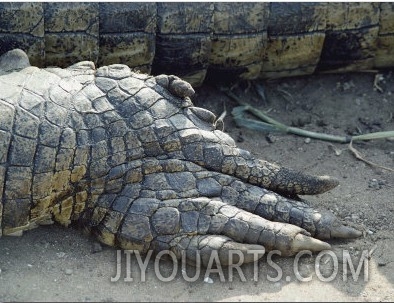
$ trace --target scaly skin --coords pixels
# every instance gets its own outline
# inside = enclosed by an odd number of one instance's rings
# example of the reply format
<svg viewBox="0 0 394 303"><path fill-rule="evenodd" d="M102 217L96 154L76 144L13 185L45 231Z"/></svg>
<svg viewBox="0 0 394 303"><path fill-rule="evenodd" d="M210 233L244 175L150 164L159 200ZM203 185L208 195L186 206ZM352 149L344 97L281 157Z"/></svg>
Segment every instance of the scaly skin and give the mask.
<svg viewBox="0 0 394 303"><path fill-rule="evenodd" d="M175 74L195 86L201 85L205 78L209 82L228 80L264 78L268 79L310 74L323 71L340 72L390 68L394 66L394 4L389 2L237 2L179 2L72 2L5 2L0 4L0 55L15 48L20 48L27 52L33 64L40 67L53 66L66 67L79 61L90 60L99 66L121 63L148 73L159 74Z"/></svg>
<svg viewBox="0 0 394 303"><path fill-rule="evenodd" d="M217 250L223 264L229 264L228 251L233 248L245 253L250 249L280 250L283 255L292 255L303 249L318 251L331 248L324 239L358 237L362 233L344 225L330 213L319 212L305 203L287 198L294 195L323 193L339 183L330 177L313 177L256 159L247 151L237 148L233 139L219 129L222 125L210 111L193 106L190 97L194 92L190 85L174 76L161 75L156 77L134 73L126 65L112 65L95 69L93 62L81 62L65 69L30 67L26 55L16 49L0 58L0 112L0 190L1 228L3 235L15 234L53 220L67 226L71 221L80 220L102 243L127 249L136 249L144 253L151 249L158 251L168 248L181 258L181 250L186 250L189 261L193 262L196 251L201 252L204 265L210 251Z"/></svg>

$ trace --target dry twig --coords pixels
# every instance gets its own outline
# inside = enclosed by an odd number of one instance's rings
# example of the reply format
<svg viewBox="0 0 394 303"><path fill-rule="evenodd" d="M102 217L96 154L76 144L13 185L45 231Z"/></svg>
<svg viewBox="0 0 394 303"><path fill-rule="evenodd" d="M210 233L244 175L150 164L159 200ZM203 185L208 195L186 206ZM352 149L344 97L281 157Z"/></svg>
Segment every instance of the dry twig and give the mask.
<svg viewBox="0 0 394 303"><path fill-rule="evenodd" d="M363 157L359 151L355 149L352 145L352 140L349 144L349 149L357 159L362 161L374 167L376 167L393 172L394 172L394 169L376 164L375 163L368 160Z"/></svg>

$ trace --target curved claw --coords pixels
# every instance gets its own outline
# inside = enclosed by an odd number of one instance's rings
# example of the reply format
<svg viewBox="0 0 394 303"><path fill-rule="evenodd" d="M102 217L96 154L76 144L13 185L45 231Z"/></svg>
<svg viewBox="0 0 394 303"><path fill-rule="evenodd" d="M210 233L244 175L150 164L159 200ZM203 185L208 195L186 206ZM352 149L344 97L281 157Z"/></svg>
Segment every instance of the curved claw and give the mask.
<svg viewBox="0 0 394 303"><path fill-rule="evenodd" d="M272 190L284 193L288 195L311 195L320 194L330 190L338 186L339 182L338 180L332 177L324 175L325 176L314 176L305 174L301 172L282 167L281 167L275 177L275 180L272 184Z"/></svg>
<svg viewBox="0 0 394 303"><path fill-rule="evenodd" d="M288 197L293 197L299 195L309 195L320 194L332 189L339 184L338 180L329 176L315 176L306 174L302 172L286 168L264 160L254 158L249 152L232 146L229 143L230 139L225 142L224 135L221 135L222 140L221 145L210 145L202 146L203 151L198 159L205 167L211 170L219 171L227 175L232 175L250 184L255 185L279 193ZM188 148L194 152L185 155L186 159L195 161L196 155L195 150L199 148L198 144L192 142Z"/></svg>
<svg viewBox="0 0 394 303"><path fill-rule="evenodd" d="M303 250L308 250L313 252L317 252L331 249L331 245L327 243L317 239L301 234L297 234L292 242L291 247L291 249L288 254L281 254L285 256L290 256L295 254Z"/></svg>
<svg viewBox="0 0 394 303"><path fill-rule="evenodd" d="M343 239L355 238L360 237L362 234L362 232L355 229L351 227L343 225L339 225L341 226L333 226L331 229L331 237L334 238L345 238Z"/></svg>
<svg viewBox="0 0 394 303"><path fill-rule="evenodd" d="M323 239L341 238L345 239L356 238L362 236L362 232L348 226L346 226L334 215L330 212L322 212L320 220L317 224L317 231L315 235L316 238Z"/></svg>

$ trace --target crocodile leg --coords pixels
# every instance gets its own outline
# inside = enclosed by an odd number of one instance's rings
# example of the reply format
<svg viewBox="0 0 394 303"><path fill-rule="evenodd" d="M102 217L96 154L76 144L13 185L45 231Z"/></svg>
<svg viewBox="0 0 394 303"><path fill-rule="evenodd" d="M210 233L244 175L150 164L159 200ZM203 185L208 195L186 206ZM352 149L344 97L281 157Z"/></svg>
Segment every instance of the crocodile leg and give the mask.
<svg viewBox="0 0 394 303"><path fill-rule="evenodd" d="M0 224L3 235L15 234L52 220L67 226L73 221L81 221L103 244L141 251L171 249L179 258L184 248L190 255L199 252L206 255L211 251L217 251L225 263L232 263L229 251L238 248L248 262L253 260L246 254L249 249L280 250L283 255L292 255L301 250L321 251L330 247L324 240L335 238L352 238L360 236L360 232L344 225L330 213L317 211L305 203L289 198L302 194L321 193L337 185L337 181L329 177L308 176L253 157L246 151L237 148L233 139L220 130L222 125L211 112L193 106L190 97L194 92L190 84L174 76L161 75L156 77L132 72L128 66L117 64L96 69L92 62L81 62L66 69L54 68L43 69L27 66L24 54L18 50L0 58L0 108L5 115L0 116ZM13 71L4 62L13 57L17 70Z"/></svg>

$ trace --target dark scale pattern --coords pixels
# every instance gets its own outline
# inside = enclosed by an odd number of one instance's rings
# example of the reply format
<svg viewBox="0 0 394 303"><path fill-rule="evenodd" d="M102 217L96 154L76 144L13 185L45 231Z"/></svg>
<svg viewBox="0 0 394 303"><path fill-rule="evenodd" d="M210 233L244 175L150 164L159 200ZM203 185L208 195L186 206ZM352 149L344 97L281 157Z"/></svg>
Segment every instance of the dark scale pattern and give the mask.
<svg viewBox="0 0 394 303"><path fill-rule="evenodd" d="M389 68L394 66L394 29L392 22L394 15L394 4L390 2L326 2L304 3L282 2L243 2L235 3L213 2L168 3L156 2L92 2L88 3L38 2L0 2L0 55L18 47L27 52L32 63L40 67L51 66L65 67L80 61L89 60L100 66L122 63L145 73L160 74L174 74L196 86L202 84L204 80L211 82L233 81L238 79L277 78L312 74L321 71L342 72ZM175 80L176 85L169 90L183 98L182 82ZM108 76L115 80L116 72ZM107 87L110 83L102 83Z"/></svg>
<svg viewBox="0 0 394 303"><path fill-rule="evenodd" d="M109 245L146 252L150 249L172 249L180 257L184 249L193 264L196 251L202 253L204 265L211 250L218 250L223 263L232 262L224 257L229 249L240 249L243 253L250 249L280 249L284 255L291 255L303 249L321 250L329 248L329 244L313 238L328 239L332 237L349 238L359 236L360 232L343 226L333 215L318 212L305 203L284 196L321 193L338 184L333 178L308 176L253 158L249 152L237 148L233 139L216 128L214 114L204 109L193 107L190 97L194 92L189 84L173 76L162 75L155 77L134 73L125 65L109 65L96 70L92 62L82 62L65 69L55 68L41 69L30 67L0 76L0 107L9 115L2 115L0 122L0 166L1 230L3 235L18 233L51 220L67 225L74 220L79 220L101 241Z"/></svg>

